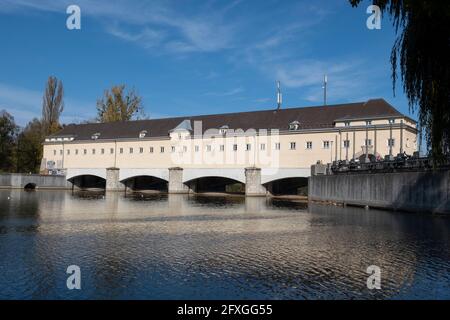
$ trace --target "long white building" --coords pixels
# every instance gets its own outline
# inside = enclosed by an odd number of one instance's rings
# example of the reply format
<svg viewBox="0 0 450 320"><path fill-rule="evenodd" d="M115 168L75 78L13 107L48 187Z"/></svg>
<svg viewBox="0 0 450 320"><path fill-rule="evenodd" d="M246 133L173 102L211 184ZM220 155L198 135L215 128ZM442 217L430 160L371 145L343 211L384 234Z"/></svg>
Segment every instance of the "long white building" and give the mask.
<svg viewBox="0 0 450 320"><path fill-rule="evenodd" d="M44 145L43 170L50 172L57 170L63 171L69 181L80 187L94 184L110 190L122 190L127 186L133 189L159 189L171 192L191 192L210 187L215 191L240 182L245 188L247 195L264 195L272 191L274 186L285 181L309 177L311 165L318 162L327 163L338 160L378 161L386 156L401 153L413 154L417 149L417 130L415 121L399 112L382 98L364 102L338 105L194 116L124 122L69 125L56 134L46 138Z"/></svg>

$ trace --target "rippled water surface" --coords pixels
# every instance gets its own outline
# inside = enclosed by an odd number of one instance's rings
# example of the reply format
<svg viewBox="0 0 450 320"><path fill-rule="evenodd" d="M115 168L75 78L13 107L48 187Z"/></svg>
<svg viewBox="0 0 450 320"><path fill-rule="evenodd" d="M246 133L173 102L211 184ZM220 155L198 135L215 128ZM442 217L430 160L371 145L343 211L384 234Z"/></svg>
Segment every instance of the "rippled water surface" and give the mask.
<svg viewBox="0 0 450 320"><path fill-rule="evenodd" d="M126 197L122 194L73 194L63 191L46 191L30 192L2 190L0 194L0 299L280 299L392 299L413 298L450 299L450 217L442 217L314 205L308 208L303 204L254 198L219 198L184 196L143 196ZM382 271L382 290L370 291L366 285L367 277L366 268L371 265L378 265ZM81 269L81 290L68 290L66 286L66 270L69 265L78 265Z"/></svg>

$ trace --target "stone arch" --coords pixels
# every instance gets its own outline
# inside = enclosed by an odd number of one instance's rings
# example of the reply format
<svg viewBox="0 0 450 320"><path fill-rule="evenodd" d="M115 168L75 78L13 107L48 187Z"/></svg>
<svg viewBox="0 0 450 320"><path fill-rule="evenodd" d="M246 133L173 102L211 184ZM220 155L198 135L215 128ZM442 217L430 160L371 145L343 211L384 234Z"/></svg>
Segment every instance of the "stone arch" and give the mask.
<svg viewBox="0 0 450 320"><path fill-rule="evenodd" d="M183 183L187 183L197 179L203 178L214 177L227 179L234 180L240 183L244 184L246 183L245 174L245 169L183 169Z"/></svg>
<svg viewBox="0 0 450 320"><path fill-rule="evenodd" d="M130 190L139 192L140 191L147 191L168 192L168 181L164 179L150 175L139 175L137 176L132 176L120 181L124 185L126 189L130 189Z"/></svg>
<svg viewBox="0 0 450 320"><path fill-rule="evenodd" d="M124 181L131 178L143 176L154 177L163 180L168 181L169 179L169 170L167 169L128 169L124 168L126 169L121 169L119 175L119 181L123 182Z"/></svg>
<svg viewBox="0 0 450 320"><path fill-rule="evenodd" d="M106 169L86 169L80 168L82 169L67 169L66 174L66 179L70 181L73 178L83 176L95 176L103 179L106 180Z"/></svg>
<svg viewBox="0 0 450 320"><path fill-rule="evenodd" d="M196 193L222 193L241 194L245 194L245 183L232 178L227 177L223 177L221 174L217 176L204 176L196 178L190 180L185 182L185 185L189 187L190 190Z"/></svg>
<svg viewBox="0 0 450 320"><path fill-rule="evenodd" d="M37 186L37 184L32 182L28 182L30 183L26 183L24 187L24 190L29 191L36 190Z"/></svg>
<svg viewBox="0 0 450 320"><path fill-rule="evenodd" d="M73 187L77 188L78 189L83 189L87 190L92 189L106 189L106 178L101 177L96 175L88 174L82 174L80 175L74 176L67 179L68 181L72 183Z"/></svg>
<svg viewBox="0 0 450 320"><path fill-rule="evenodd" d="M294 178L308 178L311 174L311 168L289 168L285 169L277 168L271 168L269 169L262 169L261 178L261 184L265 185L271 182L283 179Z"/></svg>
<svg viewBox="0 0 450 320"><path fill-rule="evenodd" d="M272 180L263 184L266 189L270 194L275 195L289 195L308 196L308 177L286 177L281 179Z"/></svg>

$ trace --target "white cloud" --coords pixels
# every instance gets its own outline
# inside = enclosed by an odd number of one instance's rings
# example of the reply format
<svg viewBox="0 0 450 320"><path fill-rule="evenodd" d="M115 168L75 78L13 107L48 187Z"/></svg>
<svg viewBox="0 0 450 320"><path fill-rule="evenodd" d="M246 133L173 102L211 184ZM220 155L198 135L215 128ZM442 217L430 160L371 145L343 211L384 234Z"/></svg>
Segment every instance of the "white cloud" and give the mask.
<svg viewBox="0 0 450 320"><path fill-rule="evenodd" d="M327 93L329 102L345 100L351 101L364 100L376 96L379 88L379 84L384 75L382 70L378 70L368 66L367 61L353 59L349 56L348 60L353 62L320 61L318 60L305 60L274 66L270 72L276 75L281 82L283 86L290 88L301 89L304 95L304 99L315 103L319 103L323 102L323 78L326 73L328 77Z"/></svg>
<svg viewBox="0 0 450 320"><path fill-rule="evenodd" d="M206 96L216 96L225 97L234 96L244 92L245 91L243 87L239 87L223 92L210 92L203 94Z"/></svg>
<svg viewBox="0 0 450 320"><path fill-rule="evenodd" d="M146 48L152 47L159 43L170 52L212 52L230 47L233 39L234 29L232 25L226 22L224 15L228 11L238 5L240 1L236 1L233 5L227 5L224 10L218 10L214 14L201 7L189 15L175 9L180 6L180 2L174 1L160 1L142 2L134 0L124 1L96 0L98 1L80 0L76 3L81 9L82 18L87 15L101 21L105 26L105 31L122 40L134 42ZM22 12L26 10L35 10L65 14L65 10L68 5L72 4L72 0L53 1L45 0L4 0L0 12ZM166 42L162 43L165 38Z"/></svg>
<svg viewBox="0 0 450 320"><path fill-rule="evenodd" d="M166 36L165 32L163 31L151 29L147 27L135 33L122 29L119 26L115 25L113 26L108 26L106 30L108 33L116 37L125 41L137 43L141 45L146 48L151 48L160 45Z"/></svg>

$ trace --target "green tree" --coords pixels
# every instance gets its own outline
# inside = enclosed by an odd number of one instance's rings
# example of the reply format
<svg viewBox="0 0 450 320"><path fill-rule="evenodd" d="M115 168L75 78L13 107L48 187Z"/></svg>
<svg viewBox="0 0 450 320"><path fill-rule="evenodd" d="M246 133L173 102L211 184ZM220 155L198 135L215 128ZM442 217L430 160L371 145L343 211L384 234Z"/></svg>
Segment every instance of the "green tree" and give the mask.
<svg viewBox="0 0 450 320"><path fill-rule="evenodd" d="M10 172L14 170L15 164L14 162L15 158L15 149L16 139L18 131L18 127L15 123L14 118L10 114L3 110L4 111L0 111L0 172Z"/></svg>
<svg viewBox="0 0 450 320"><path fill-rule="evenodd" d="M450 153L450 32L450 1L424 0L374 0L373 4L379 6L382 12L390 15L397 34L397 38L392 48L391 57L393 87L395 88L397 77L397 67L400 71L400 77L403 83L403 89L409 101L410 111L414 112L418 109L419 125L424 131L428 146L434 159L442 160L443 156ZM352 6L358 6L363 0L349 0Z"/></svg>
<svg viewBox="0 0 450 320"><path fill-rule="evenodd" d="M17 139L17 154L18 172L35 173L39 173L42 156L42 144L44 137L44 129L41 121L35 118L31 121L26 126L19 135Z"/></svg>
<svg viewBox="0 0 450 320"><path fill-rule="evenodd" d="M135 91L133 90L125 92L125 85L121 85L117 86L113 86L110 91L105 91L103 98L97 101L97 107L98 121L103 122L130 121L129 120L145 117L141 97L137 95Z"/></svg>
<svg viewBox="0 0 450 320"><path fill-rule="evenodd" d="M64 107L64 91L62 81L57 79L56 77L50 76L47 82L43 98L42 115L42 123L44 127L44 131L45 135L49 135L54 133L60 130L61 128L59 120L60 116L63 111Z"/></svg>

